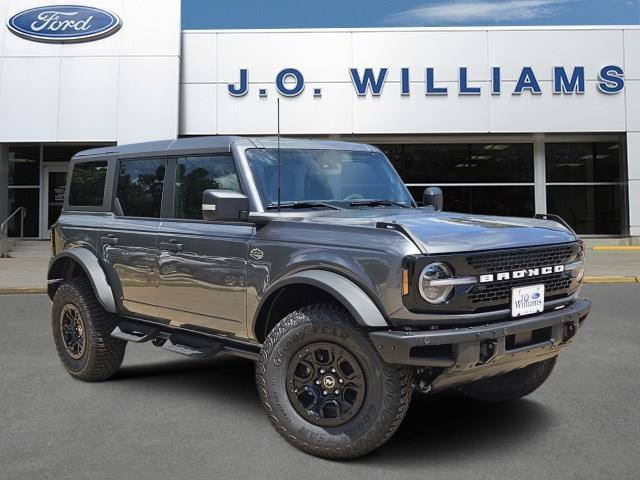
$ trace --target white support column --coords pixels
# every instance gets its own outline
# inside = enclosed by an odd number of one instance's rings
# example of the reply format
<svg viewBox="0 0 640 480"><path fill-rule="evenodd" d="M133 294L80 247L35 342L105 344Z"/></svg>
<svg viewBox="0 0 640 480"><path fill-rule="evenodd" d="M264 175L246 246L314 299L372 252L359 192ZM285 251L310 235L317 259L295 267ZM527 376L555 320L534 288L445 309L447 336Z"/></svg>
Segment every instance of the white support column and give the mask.
<svg viewBox="0 0 640 480"><path fill-rule="evenodd" d="M6 145L0 144L0 223L6 219L9 213L8 208L8 153Z"/></svg>
<svg viewBox="0 0 640 480"><path fill-rule="evenodd" d="M535 199L535 213L547 213L546 186L546 168L545 159L544 138L544 134L534 134L534 177L535 185L534 189Z"/></svg>
<svg viewBox="0 0 640 480"><path fill-rule="evenodd" d="M629 214L630 236L640 236L640 132L627 132L627 150L628 172L628 188L629 210Z"/></svg>

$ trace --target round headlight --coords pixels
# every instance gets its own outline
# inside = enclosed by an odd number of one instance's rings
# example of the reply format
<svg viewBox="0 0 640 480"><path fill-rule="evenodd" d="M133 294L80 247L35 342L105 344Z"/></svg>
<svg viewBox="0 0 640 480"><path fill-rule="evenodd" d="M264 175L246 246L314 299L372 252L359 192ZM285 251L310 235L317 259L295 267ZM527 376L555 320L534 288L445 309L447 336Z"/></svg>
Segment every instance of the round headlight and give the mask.
<svg viewBox="0 0 640 480"><path fill-rule="evenodd" d="M447 300L453 289L453 285L438 285L438 281L452 278L453 274L449 266L440 262L436 262L428 265L424 268L420 274L419 283L419 288L421 296L428 302L432 304L439 304L443 303Z"/></svg>

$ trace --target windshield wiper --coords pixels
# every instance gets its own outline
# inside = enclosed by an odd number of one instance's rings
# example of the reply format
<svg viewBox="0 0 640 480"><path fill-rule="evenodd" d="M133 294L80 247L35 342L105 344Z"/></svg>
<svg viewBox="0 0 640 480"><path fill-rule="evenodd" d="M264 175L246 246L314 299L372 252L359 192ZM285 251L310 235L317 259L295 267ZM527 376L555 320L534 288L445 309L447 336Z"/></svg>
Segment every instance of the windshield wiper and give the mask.
<svg viewBox="0 0 640 480"><path fill-rule="evenodd" d="M411 208L404 203L395 201L387 200L383 200L377 199L375 200L360 200L352 201L350 205L353 206L369 206L373 207L380 206L398 206L404 208Z"/></svg>
<svg viewBox="0 0 640 480"><path fill-rule="evenodd" d="M318 201L297 201L293 202L281 202L279 206L278 203L271 203L266 206L266 209L271 210L280 208L283 209L297 209L310 208L323 207L335 210L344 210L341 207L324 202Z"/></svg>

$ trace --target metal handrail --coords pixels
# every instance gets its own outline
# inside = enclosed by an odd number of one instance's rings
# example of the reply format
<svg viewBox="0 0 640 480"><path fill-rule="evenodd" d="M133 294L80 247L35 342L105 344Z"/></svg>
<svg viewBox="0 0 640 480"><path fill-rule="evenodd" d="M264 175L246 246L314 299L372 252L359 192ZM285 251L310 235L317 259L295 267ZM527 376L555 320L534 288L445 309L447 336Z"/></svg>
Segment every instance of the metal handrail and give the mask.
<svg viewBox="0 0 640 480"><path fill-rule="evenodd" d="M0 224L0 258L5 258L8 253L8 226L10 221L19 213L21 213L20 220L20 239L23 239L24 235L24 220L27 215L27 211L24 206L20 206Z"/></svg>

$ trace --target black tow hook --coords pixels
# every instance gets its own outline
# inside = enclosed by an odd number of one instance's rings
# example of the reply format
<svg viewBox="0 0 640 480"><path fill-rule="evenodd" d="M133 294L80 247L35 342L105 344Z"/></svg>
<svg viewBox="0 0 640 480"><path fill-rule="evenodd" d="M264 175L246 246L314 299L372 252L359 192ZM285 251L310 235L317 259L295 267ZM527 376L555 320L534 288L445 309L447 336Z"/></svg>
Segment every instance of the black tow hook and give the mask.
<svg viewBox="0 0 640 480"><path fill-rule="evenodd" d="M494 338L490 340L486 340L481 342L480 347L480 363L488 363L496 357L497 353L497 348L498 342Z"/></svg>
<svg viewBox="0 0 640 480"><path fill-rule="evenodd" d="M574 337L577 331L576 326L574 322L569 322L564 324L563 341L566 342L570 340L570 339Z"/></svg>

